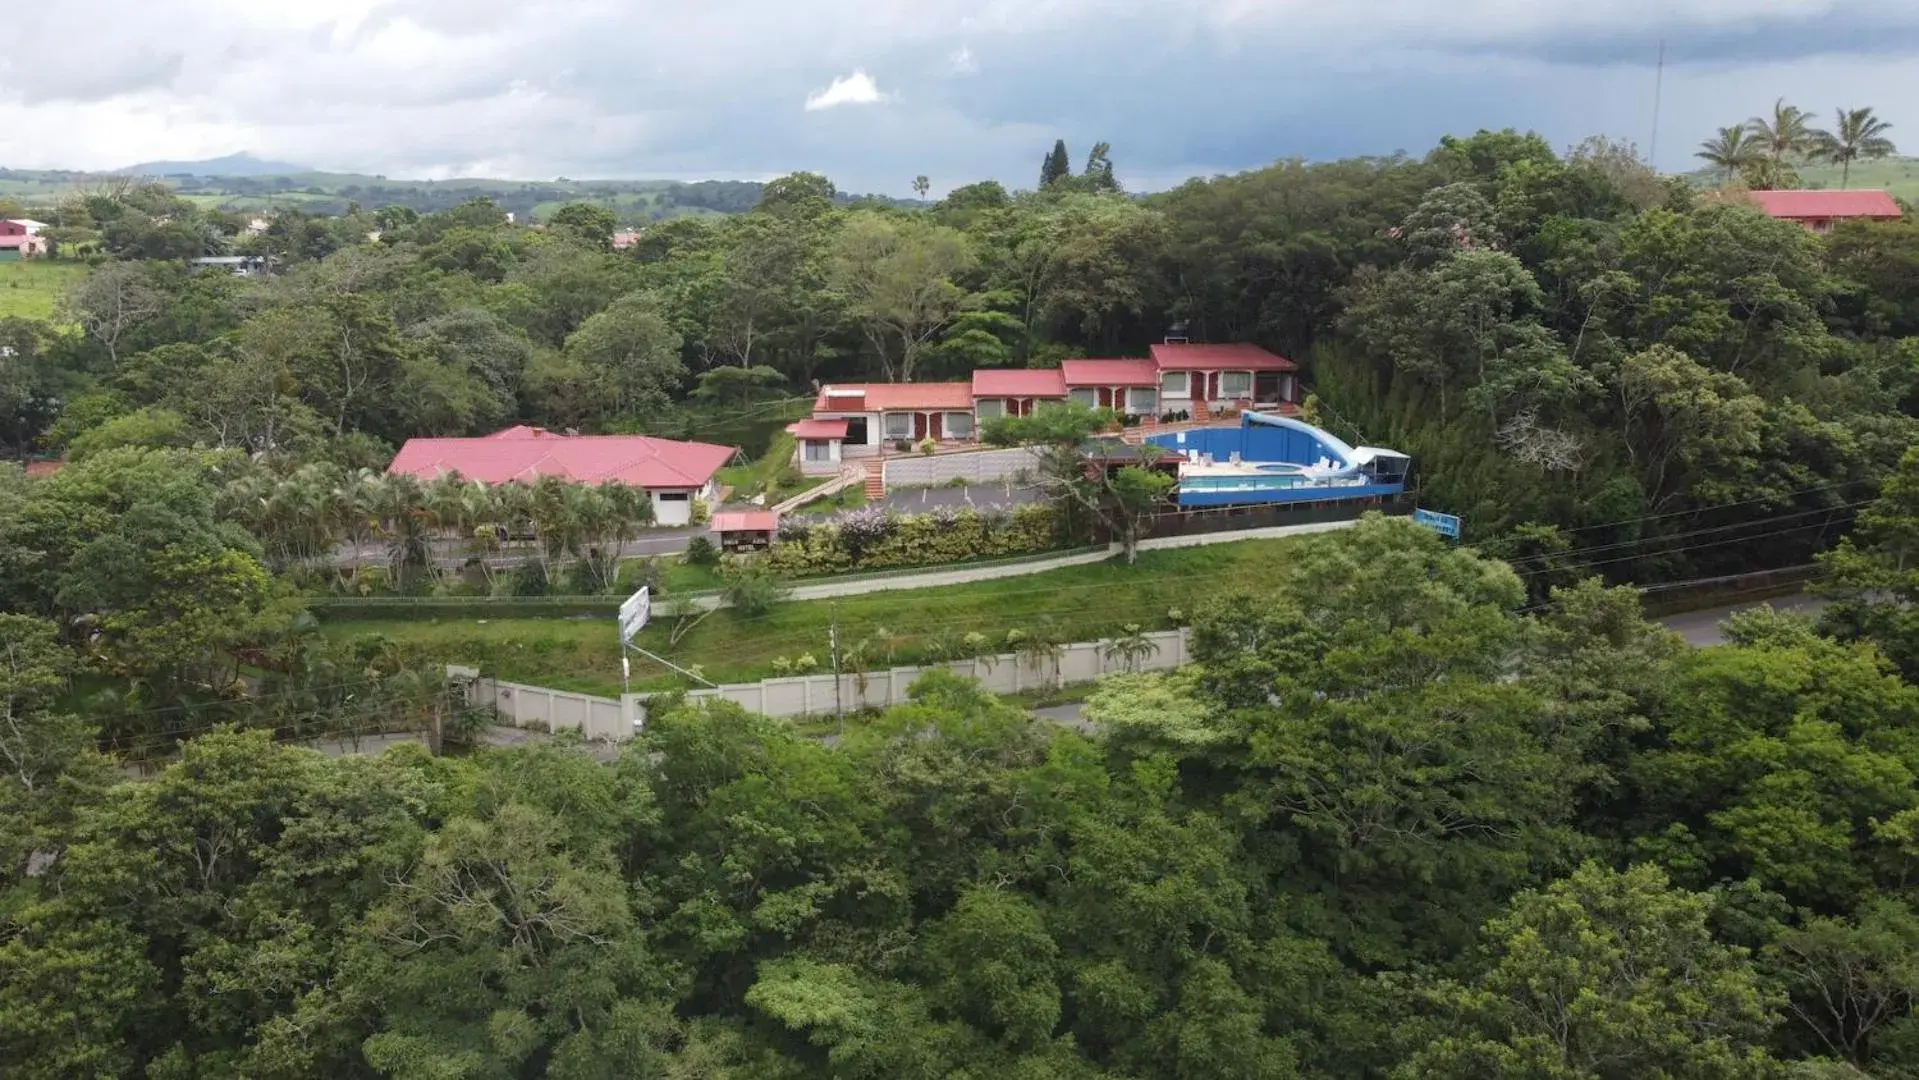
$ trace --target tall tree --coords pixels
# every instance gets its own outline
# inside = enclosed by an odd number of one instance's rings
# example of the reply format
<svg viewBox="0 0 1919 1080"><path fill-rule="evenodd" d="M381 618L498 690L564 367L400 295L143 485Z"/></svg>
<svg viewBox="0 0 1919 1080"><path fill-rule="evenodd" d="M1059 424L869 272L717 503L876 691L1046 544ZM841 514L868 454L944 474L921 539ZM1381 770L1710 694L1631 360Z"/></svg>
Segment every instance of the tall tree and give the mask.
<svg viewBox="0 0 1919 1080"><path fill-rule="evenodd" d="M912 183L912 187L917 197L924 200L930 191L930 178L922 174L915 177Z"/></svg>
<svg viewBox="0 0 1919 1080"><path fill-rule="evenodd" d="M1043 190L1057 181L1070 176L1072 171L1070 157L1063 139L1059 139L1043 160L1039 183L1039 187Z"/></svg>
<svg viewBox="0 0 1919 1080"><path fill-rule="evenodd" d="M1842 188L1848 186L1851 164L1856 160L1869 160L1887 157L1896 152L1896 147L1885 135L1892 125L1876 116L1871 107L1850 110L1836 109L1835 126L1829 131L1821 130L1812 132L1812 150L1820 157L1840 163L1842 167Z"/></svg>
<svg viewBox="0 0 1919 1080"><path fill-rule="evenodd" d="M1765 156L1775 165L1782 165L1790 158L1802 156L1815 147L1816 139L1809 114L1779 98L1770 117L1755 117L1747 121L1746 125L1751 135L1758 141Z"/></svg>
<svg viewBox="0 0 1919 1080"><path fill-rule="evenodd" d="M853 215L839 232L830 275L838 290L846 296L889 381L912 381L923 349L959 313L964 290L951 279L974 261L965 236L952 228L870 212Z"/></svg>
<svg viewBox="0 0 1919 1080"><path fill-rule="evenodd" d="M1762 147L1748 125L1721 127L1714 138L1702 142L1694 156L1703 159L1724 171L1725 182L1730 184L1737 175L1762 154Z"/></svg>
<svg viewBox="0 0 1919 1080"><path fill-rule="evenodd" d="M564 358L581 364L594 375L615 415L639 415L665 406L686 372L680 354L681 339L662 315L658 301L648 293L635 293L620 299L591 318L565 340Z"/></svg>
<svg viewBox="0 0 1919 1080"><path fill-rule="evenodd" d="M107 350L109 361L117 368L121 341L129 333L162 310L165 297L151 285L146 268L135 262L112 262L101 267L77 285L64 300L70 316Z"/></svg>
<svg viewBox="0 0 1919 1080"><path fill-rule="evenodd" d="M1523 892L1485 928L1486 963L1477 977L1464 985L1448 981L1432 990L1429 999L1447 1020L1404 1075L1504 1078L1762 1077L1774 1074L1762 1044L1772 1017L1772 1004L1745 951L1715 942L1708 926L1708 897L1673 889L1662 872L1648 865L1617 872L1589 863L1545 890Z"/></svg>
<svg viewBox="0 0 1919 1080"><path fill-rule="evenodd" d="M552 214L547 223L554 232L574 238L599 250L610 250L612 237L618 223L615 214L606 208L592 203L572 202L561 207Z"/></svg>

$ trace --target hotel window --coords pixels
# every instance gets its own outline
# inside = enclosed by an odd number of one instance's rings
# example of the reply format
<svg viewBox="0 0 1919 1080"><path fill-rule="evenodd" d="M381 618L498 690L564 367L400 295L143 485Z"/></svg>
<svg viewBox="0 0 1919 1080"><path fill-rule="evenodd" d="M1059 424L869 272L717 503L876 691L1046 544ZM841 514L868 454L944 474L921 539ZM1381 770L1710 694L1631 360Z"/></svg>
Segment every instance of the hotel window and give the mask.
<svg viewBox="0 0 1919 1080"><path fill-rule="evenodd" d="M1069 391L1069 398L1074 402L1090 407L1097 407L1097 394L1095 388L1074 388Z"/></svg>
<svg viewBox="0 0 1919 1080"><path fill-rule="evenodd" d="M889 413L884 416L883 423L884 437L890 439L911 438L913 432L912 413Z"/></svg>
<svg viewBox="0 0 1919 1080"><path fill-rule="evenodd" d="M947 438L954 439L967 439L973 437L973 416L968 413L946 413L944 423L944 433Z"/></svg>
<svg viewBox="0 0 1919 1080"><path fill-rule="evenodd" d="M1158 406L1158 396L1156 391L1150 388L1134 388L1129 391L1129 411L1136 413L1145 414L1155 412Z"/></svg>
<svg viewBox="0 0 1919 1080"><path fill-rule="evenodd" d="M1220 376L1220 397L1227 399L1235 399L1251 396L1253 378L1251 372L1223 372Z"/></svg>
<svg viewBox="0 0 1919 1080"><path fill-rule="evenodd" d="M1003 399L980 399L976 404L976 410L981 421L1003 416L1005 411L1005 403Z"/></svg>
<svg viewBox="0 0 1919 1080"><path fill-rule="evenodd" d="M832 457L832 448L829 442L821 440L807 440L803 443L804 449L804 460L811 462L823 462L830 461Z"/></svg>
<svg viewBox="0 0 1919 1080"><path fill-rule="evenodd" d="M1165 395L1173 397L1187 397L1190 393L1190 373L1182 371L1169 371L1161 374L1161 390Z"/></svg>

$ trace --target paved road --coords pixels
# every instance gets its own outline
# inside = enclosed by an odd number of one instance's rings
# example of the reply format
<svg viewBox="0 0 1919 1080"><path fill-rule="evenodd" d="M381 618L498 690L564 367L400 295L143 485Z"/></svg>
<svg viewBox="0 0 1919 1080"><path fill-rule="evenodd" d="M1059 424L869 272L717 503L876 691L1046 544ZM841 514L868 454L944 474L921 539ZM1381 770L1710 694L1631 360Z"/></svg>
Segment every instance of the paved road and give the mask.
<svg viewBox="0 0 1919 1080"><path fill-rule="evenodd" d="M1732 604L1664 617L1658 621L1682 636L1687 643L1695 647L1708 647L1723 644L1725 640L1720 624L1735 613L1769 605L1781 610L1802 612L1814 616L1830 602L1804 593L1763 601ZM1083 717L1080 703L1073 703L1033 710L1035 716L1051 721L1074 727L1082 731L1090 731L1093 725Z"/></svg>
<svg viewBox="0 0 1919 1080"><path fill-rule="evenodd" d="M957 487L937 487L892 491L885 496L884 505L902 513L917 513L941 507L990 506L1015 506L1039 502L1047 497L1037 488L1000 483L988 483Z"/></svg>
<svg viewBox="0 0 1919 1080"><path fill-rule="evenodd" d="M1725 640L1719 624L1735 613L1769 605L1783 611L1797 611L1813 616L1829 604L1827 600L1802 593L1755 602L1745 602L1668 616L1659 620L1662 624L1678 633L1692 646L1701 647L1723 644Z"/></svg>

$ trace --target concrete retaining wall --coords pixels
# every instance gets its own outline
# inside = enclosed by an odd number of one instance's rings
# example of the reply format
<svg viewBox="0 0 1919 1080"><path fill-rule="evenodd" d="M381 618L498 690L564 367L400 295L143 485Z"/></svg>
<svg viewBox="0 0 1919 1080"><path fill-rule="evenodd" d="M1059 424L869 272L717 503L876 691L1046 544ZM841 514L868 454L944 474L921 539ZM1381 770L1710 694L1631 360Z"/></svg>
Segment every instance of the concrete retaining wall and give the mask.
<svg viewBox="0 0 1919 1080"><path fill-rule="evenodd" d="M1010 448L916 457L909 456L889 457L884 462L885 482L888 487L933 486L959 479L974 483L1006 480L1022 470L1033 470L1039 461L1035 452L1027 448Z"/></svg>

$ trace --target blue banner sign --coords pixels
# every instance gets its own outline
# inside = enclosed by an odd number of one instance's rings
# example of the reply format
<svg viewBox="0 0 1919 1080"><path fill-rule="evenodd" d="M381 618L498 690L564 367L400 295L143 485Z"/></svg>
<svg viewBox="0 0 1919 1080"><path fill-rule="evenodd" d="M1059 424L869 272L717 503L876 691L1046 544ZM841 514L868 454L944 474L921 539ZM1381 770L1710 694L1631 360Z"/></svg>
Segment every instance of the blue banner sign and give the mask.
<svg viewBox="0 0 1919 1080"><path fill-rule="evenodd" d="M1456 540L1461 538L1461 520L1458 516L1422 509L1416 509L1413 516L1414 523L1428 527L1443 536Z"/></svg>

